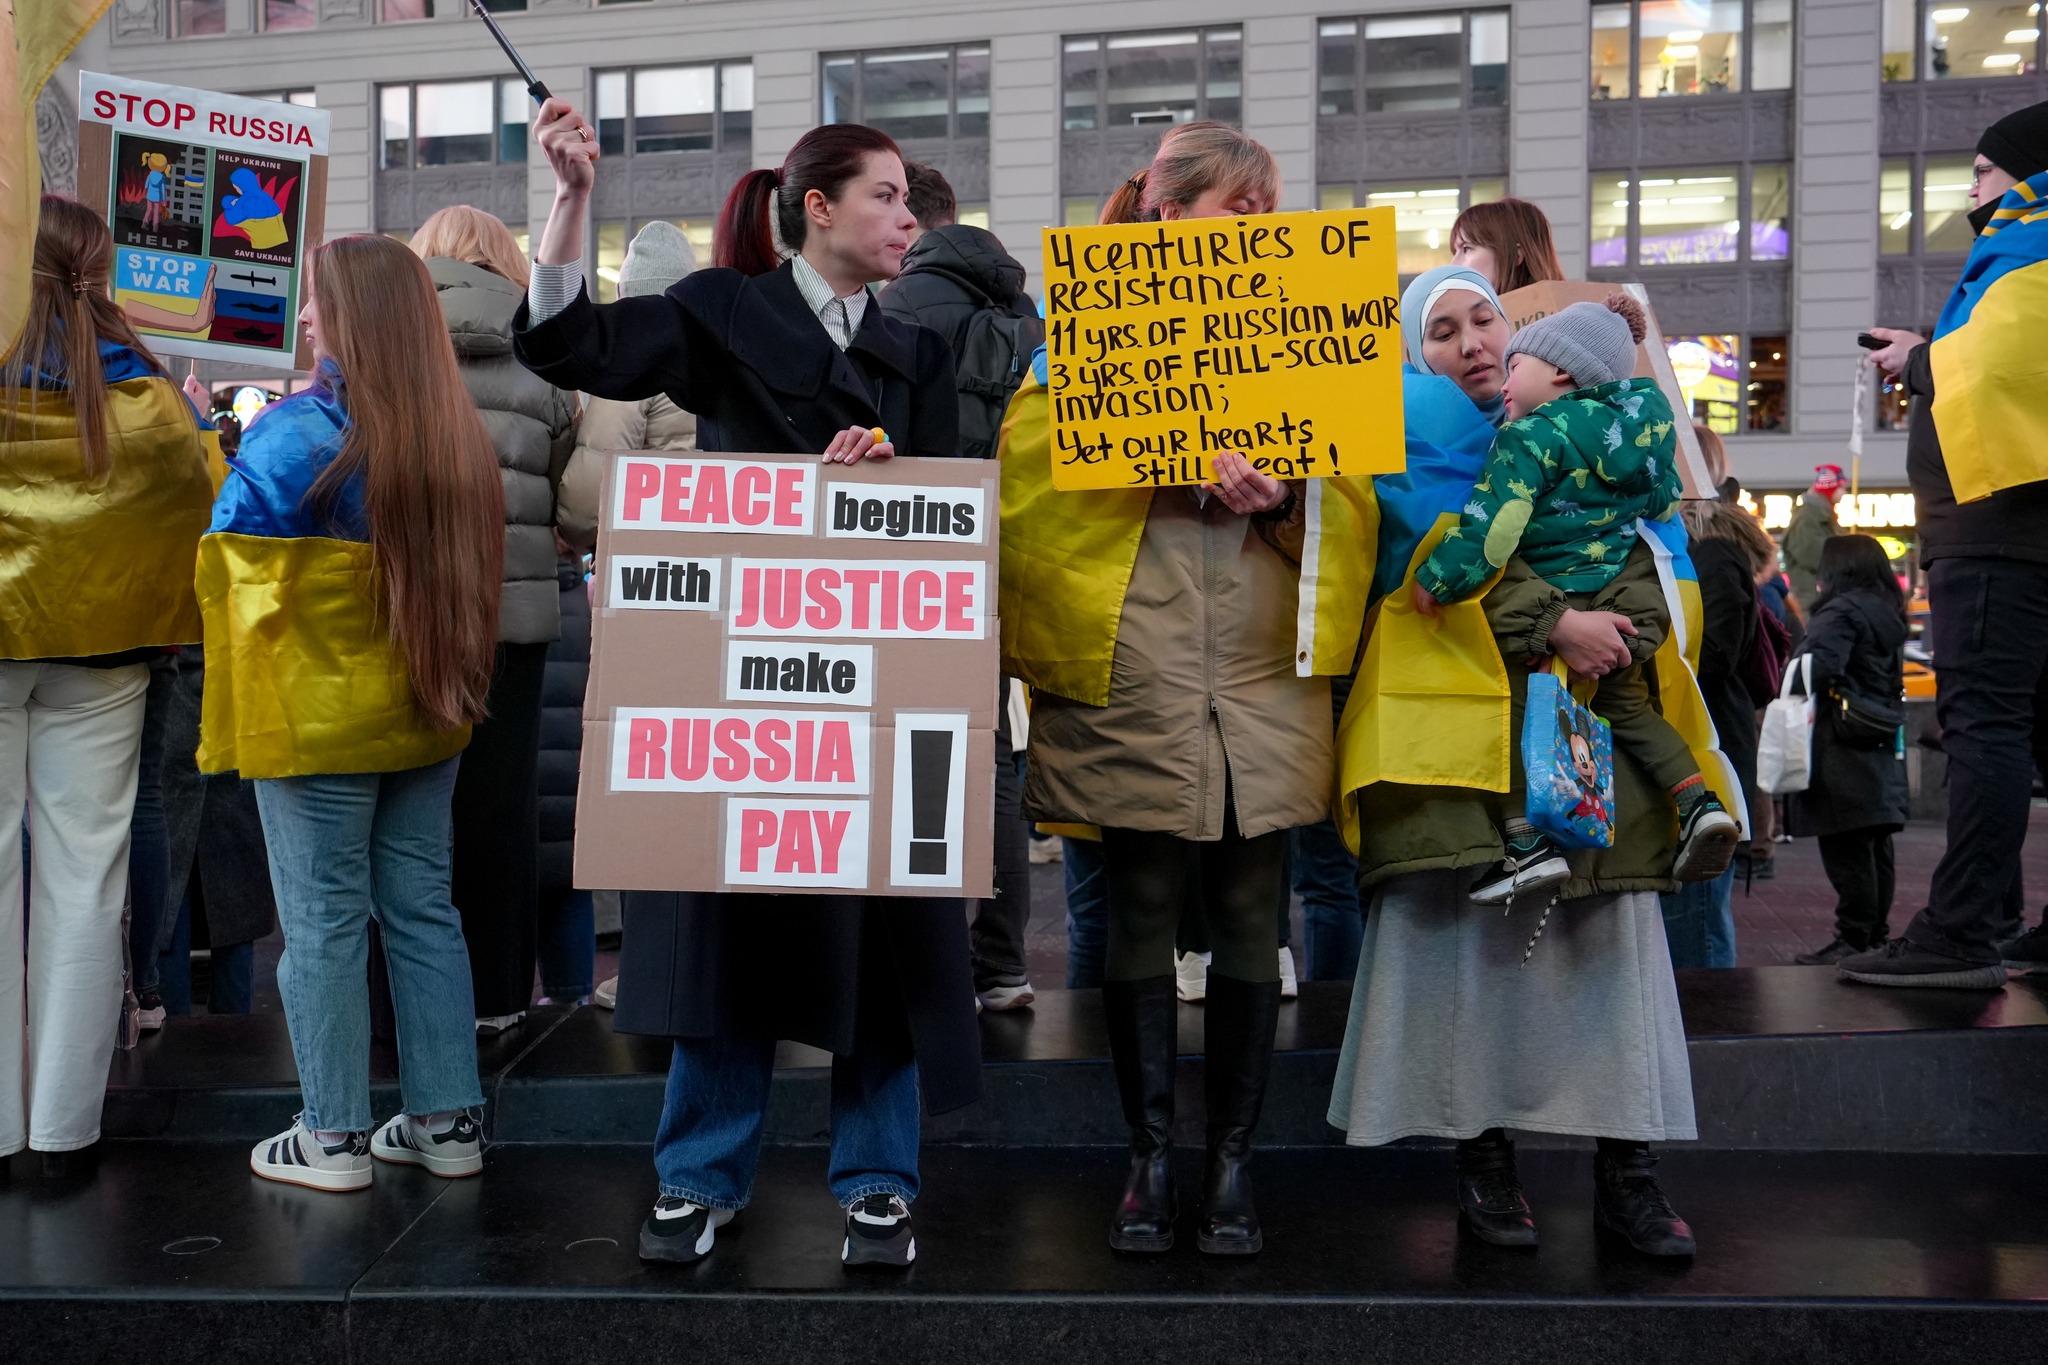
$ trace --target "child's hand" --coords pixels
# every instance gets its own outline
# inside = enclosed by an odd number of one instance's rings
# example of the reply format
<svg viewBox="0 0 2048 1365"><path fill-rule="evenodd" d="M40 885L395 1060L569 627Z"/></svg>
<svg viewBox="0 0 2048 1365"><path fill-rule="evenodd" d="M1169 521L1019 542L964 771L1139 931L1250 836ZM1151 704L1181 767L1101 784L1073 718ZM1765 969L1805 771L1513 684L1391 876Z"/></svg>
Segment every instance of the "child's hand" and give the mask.
<svg viewBox="0 0 2048 1365"><path fill-rule="evenodd" d="M1425 618L1436 619L1440 617L1442 608L1438 600L1418 582L1413 587L1413 599L1415 610Z"/></svg>

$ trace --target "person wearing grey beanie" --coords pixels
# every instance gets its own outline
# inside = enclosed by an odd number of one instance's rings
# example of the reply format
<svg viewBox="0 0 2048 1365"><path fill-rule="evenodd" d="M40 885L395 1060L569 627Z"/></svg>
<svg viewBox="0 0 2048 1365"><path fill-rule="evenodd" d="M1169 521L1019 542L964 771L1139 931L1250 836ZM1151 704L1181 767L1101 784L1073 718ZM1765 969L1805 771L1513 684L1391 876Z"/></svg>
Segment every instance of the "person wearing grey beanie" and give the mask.
<svg viewBox="0 0 2048 1365"><path fill-rule="evenodd" d="M1632 598L1622 575L1638 539L1640 521L1669 517L1679 498L1674 414L1654 380L1633 378L1637 346L1647 331L1641 304L1619 292L1602 304L1580 303L1526 325L1508 343L1508 416L1461 516L1415 573L1414 608L1426 617L1482 591L1514 556L1562 593L1573 610L1620 610L1635 623L1631 665L1600 679L1593 710L1610 724L1616 749L1629 753L1673 796L1682 832L1673 876L1679 881L1708 881L1725 872L1741 828L1707 786L1697 757L1652 701L1645 669L1670 630L1668 609L1622 610ZM1469 894L1477 904L1500 904L1553 891L1572 875L1558 845L1527 820L1512 816L1503 823L1503 859L1482 873ZM1509 810L1519 807L1528 781L1517 762L1511 774Z"/></svg>
<svg viewBox="0 0 2048 1365"><path fill-rule="evenodd" d="M619 271L617 284L619 297L635 297L662 293L698 268L695 250L685 233L673 223L656 219L642 227L629 244Z"/></svg>

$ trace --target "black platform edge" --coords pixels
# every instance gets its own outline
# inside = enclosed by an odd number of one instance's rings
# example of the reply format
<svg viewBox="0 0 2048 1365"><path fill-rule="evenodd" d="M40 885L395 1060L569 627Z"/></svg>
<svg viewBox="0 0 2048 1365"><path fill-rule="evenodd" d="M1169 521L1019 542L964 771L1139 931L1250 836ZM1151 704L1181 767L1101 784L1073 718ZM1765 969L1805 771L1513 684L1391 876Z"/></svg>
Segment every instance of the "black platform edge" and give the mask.
<svg viewBox="0 0 2048 1365"><path fill-rule="evenodd" d="M1607 1365L1811 1362L1822 1365L2039 1362L2048 1319L2048 1250L2033 1214L2045 1190L2034 1162L1873 1155L1772 1157L1674 1152L1664 1176L1702 1232L1698 1264L1649 1262L1596 1240L1586 1218L1587 1157L1556 1152L1531 1159L1526 1170L1546 1235L1539 1254L1501 1253L1459 1238L1448 1202L1449 1158L1429 1153L1295 1154L1263 1163L1267 1254L1239 1264L1204 1259L1185 1247L1163 1258L1118 1258L1100 1236L1119 1170L1114 1154L940 1154L928 1163L919 1265L906 1275L846 1273L836 1265L837 1230L814 1156L770 1153L750 1211L697 1267L644 1267L631 1252L650 1177L641 1157L530 1149L494 1157L481 1180L444 1183L403 1172L378 1194L426 1205L348 1253L338 1247L382 1218L368 1197L317 1196L235 1178L233 1149L124 1144L108 1161L103 1197L41 1214L41 1244L0 1247L0 1360L218 1365L298 1359L370 1365L427 1358L442 1365L513 1360L924 1361L1418 1362ZM175 1288L149 1284L146 1251L208 1217L227 1245L177 1263ZM197 1175L190 1209L129 1196L162 1183L167 1167ZM330 1291L294 1288L300 1259L333 1258L343 1277ZM0 1210L45 1199L0 1188Z"/></svg>
<svg viewBox="0 0 2048 1365"><path fill-rule="evenodd" d="M1715 1149L2048 1153L2048 1018L2038 984L2017 982L2003 994L1879 990L1842 985L1811 968L1681 974L1701 1145ZM661 1103L668 1049L662 1040L616 1036L608 1013L588 1009L540 1014L485 1049L487 1124L495 1140L524 1143L639 1143L651 1135ZM927 1121L926 1141L939 1144L1057 1147L1121 1144L1124 1139L1095 995L1049 991L1033 1013L983 1017L985 1098L972 1107ZM105 1129L112 1136L256 1140L288 1123L298 1097L282 1018L205 1020L191 1033L174 1028L117 1061ZM1270 1147L1310 1147L1342 1142L1325 1120L1349 995L1339 984L1312 984L1284 1011L1261 1135ZM827 1058L811 1049L784 1047L766 1129L771 1144L815 1144L826 1140ZM1199 1138L1201 1009L1183 1007L1179 1112L1185 1141ZM398 1093L386 1080L373 1089L378 1114L396 1110ZM376 1070L389 1077L394 1059L380 1052Z"/></svg>

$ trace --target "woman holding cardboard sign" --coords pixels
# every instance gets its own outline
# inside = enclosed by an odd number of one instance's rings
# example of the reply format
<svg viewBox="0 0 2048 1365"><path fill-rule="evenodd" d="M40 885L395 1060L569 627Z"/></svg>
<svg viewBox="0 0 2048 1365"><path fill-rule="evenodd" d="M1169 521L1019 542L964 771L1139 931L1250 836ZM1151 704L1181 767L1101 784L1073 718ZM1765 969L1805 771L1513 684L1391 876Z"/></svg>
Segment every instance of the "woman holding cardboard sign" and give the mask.
<svg viewBox="0 0 2048 1365"><path fill-rule="evenodd" d="M1532 952L1533 907L1511 916L1475 904L1469 893L1504 856L1498 824L1527 657L1555 655L1584 677L1628 666L1635 623L1623 613L1577 611L1516 558L1482 597L1422 618L1409 597L1414 565L1465 505L1500 423L1509 324L1491 283L1474 271L1451 265L1420 275L1405 294L1407 470L1374 480L1379 517L1375 598L1379 604L1340 739L1339 822L1359 856L1360 889L1371 905L1329 1120L1355 1145L1377 1145L1420 1134L1456 1139L1460 1220L1469 1233L1493 1245L1535 1247L1538 1229L1517 1176L1510 1128L1596 1136L1596 1217L1600 1226L1650 1255L1692 1255L1693 1236L1659 1189L1650 1142L1696 1137L1687 1055L1657 892L1668 886L1677 829L1669 798L1624 754L1617 754L1614 848L1573 858L1573 879ZM1697 751L1713 739L1674 633L1653 659L1664 711ZM1624 573L1646 573L1651 592L1667 574L1681 601L1689 568L1681 551L1645 536Z"/></svg>
<svg viewBox="0 0 2048 1365"><path fill-rule="evenodd" d="M642 1258L680 1263L700 1259L751 1194L778 1038L805 1042L833 1052L831 1190L847 1214L842 1259L849 1264L909 1265L916 1252L908 1205L917 1197L920 1104L937 1114L979 1097L979 1051L964 913L959 900L820 895L628 893L615 1028L674 1039L668 1089L654 1148L660 1195L639 1237ZM711 452L821 452L827 461L956 455L958 408L951 357L936 333L892 319L870 303L867 285L895 277L914 228L899 150L887 135L855 124L819 127L798 140L779 170L753 170L732 189L715 230L715 268L694 272L664 293L595 306L582 287L583 232L599 145L577 110L550 99L535 126L558 183L516 340L520 360L555 385L626 402L663 394L698 417L699 448ZM776 236L797 254L781 261Z"/></svg>
<svg viewBox="0 0 2048 1365"><path fill-rule="evenodd" d="M1251 468L1240 454L1219 455L1211 487L1057 494L1051 490L1044 375L1037 374L1013 402L1004 433L1003 629L1013 670L1036 688L1026 802L1035 819L1101 826L1109 892L1109 944L1104 994L1115 1072L1133 1143L1128 1178L1109 1233L1113 1248L1158 1253L1172 1248L1176 1207L1170 1160L1176 1039L1174 932L1192 900L1206 903L1214 959L1207 980L1208 1161L1196 1242L1211 1255L1252 1255L1263 1243L1246 1168L1263 1097L1281 993L1274 936L1274 910L1283 892L1287 830L1319 820L1326 809L1332 746L1327 679L1296 676L1294 653L1303 520L1297 490ZM1254 215L1273 210L1281 181L1271 154L1261 144L1220 123L1190 123L1168 131L1151 166L1120 189L1104 212L1104 222Z"/></svg>

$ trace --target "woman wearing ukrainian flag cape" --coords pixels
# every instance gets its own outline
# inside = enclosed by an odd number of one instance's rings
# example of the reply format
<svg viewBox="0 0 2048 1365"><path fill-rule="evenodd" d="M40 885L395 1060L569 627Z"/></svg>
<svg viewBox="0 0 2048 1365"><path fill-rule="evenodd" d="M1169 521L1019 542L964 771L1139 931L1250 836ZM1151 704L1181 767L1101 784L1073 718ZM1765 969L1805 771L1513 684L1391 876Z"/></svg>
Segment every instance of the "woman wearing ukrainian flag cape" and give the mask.
<svg viewBox="0 0 2048 1365"><path fill-rule="evenodd" d="M198 580L208 665L199 766L255 780L286 948L277 970L302 1088L303 1110L289 1129L252 1149L250 1169L264 1178L337 1192L368 1187L372 1157L452 1178L481 1170L480 1109L469 965L450 891L451 796L460 754L488 695L503 552L503 496L493 447L461 380L425 265L397 241L354 235L330 242L313 254L312 299L300 317L317 362L314 386L269 409L242 441L199 552ZM398 1023L403 1111L371 1133L366 931L373 916L381 925Z"/></svg>
<svg viewBox="0 0 2048 1365"><path fill-rule="evenodd" d="M199 638L200 623L189 572L212 492L202 423L107 294L114 246L105 221L72 201L48 195L41 200L26 324L0 366L0 779L0 1159L30 1145L50 1164L96 1142L122 995L122 918L150 656ZM23 813L33 826L24 935Z"/></svg>
<svg viewBox="0 0 2048 1365"><path fill-rule="evenodd" d="M1537 1228L1516 1174L1510 1128L1597 1137L1596 1212L1602 1224L1644 1253L1691 1255L1692 1235L1658 1189L1649 1142L1696 1137L1687 1056L1657 893L1669 887L1677 826L1669 797L1621 754L1616 755L1616 847L1574 859L1574 876L1536 951L1524 960L1534 912L1509 917L1468 900L1473 877L1502 856L1496 824L1531 658L1556 655L1583 677L1629 664L1627 616L1567 610L1562 594L1514 560L1481 600L1462 602L1433 622L1417 614L1407 587L1415 565L1455 519L1479 473L1496 424L1509 324L1489 283L1472 272L1449 266L1420 276L1403 296L1409 465L1405 473L1376 479L1375 607L1355 689L1340 732L1339 823L1358 852L1360 884L1371 905L1329 1120L1356 1146L1420 1135L1457 1139L1460 1219L1470 1233L1497 1245L1534 1246ZM1663 600L1673 627L1653 662L1663 713L1691 743L1713 790L1739 811L1739 785L1719 753L1689 664L1700 639L1697 591L1676 523L1651 525L1622 575Z"/></svg>

